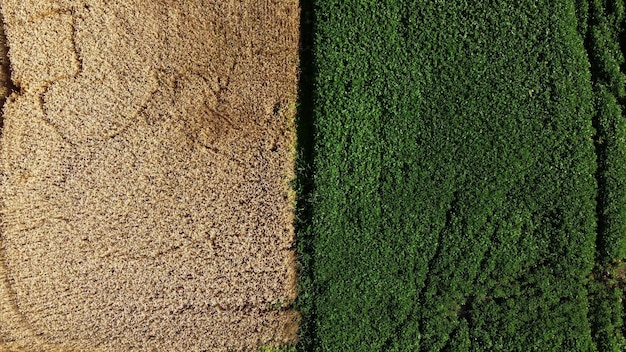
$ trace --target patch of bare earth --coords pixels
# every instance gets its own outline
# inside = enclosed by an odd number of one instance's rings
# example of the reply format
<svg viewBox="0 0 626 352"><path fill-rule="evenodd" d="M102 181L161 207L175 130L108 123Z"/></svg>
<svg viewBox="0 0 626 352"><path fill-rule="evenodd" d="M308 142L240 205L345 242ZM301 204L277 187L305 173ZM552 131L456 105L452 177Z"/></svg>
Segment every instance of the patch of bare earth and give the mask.
<svg viewBox="0 0 626 352"><path fill-rule="evenodd" d="M2 175L2 225L0 256L0 349L26 351L201 351L254 350L260 346L290 343L296 339L298 313L289 308L296 295L292 221L293 203L289 182L293 175L293 119L297 85L298 0L189 0L130 1L4 0L2 6L13 82L17 88L5 104L0 156ZM0 83L9 92L10 81L0 74Z"/></svg>

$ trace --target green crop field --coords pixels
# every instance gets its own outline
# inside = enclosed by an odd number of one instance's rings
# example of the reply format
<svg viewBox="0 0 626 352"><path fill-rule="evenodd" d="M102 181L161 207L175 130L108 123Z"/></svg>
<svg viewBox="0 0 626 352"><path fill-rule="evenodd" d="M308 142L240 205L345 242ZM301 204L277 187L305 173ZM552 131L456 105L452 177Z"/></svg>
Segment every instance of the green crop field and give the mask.
<svg viewBox="0 0 626 352"><path fill-rule="evenodd" d="M307 351L617 351L626 348L622 335L624 258L626 254L626 130L622 110L625 93L621 44L624 25L624 2L616 0L499 1L315 0L302 2L303 53L299 131L300 138L298 235L302 269L299 308L303 316L299 349Z"/></svg>

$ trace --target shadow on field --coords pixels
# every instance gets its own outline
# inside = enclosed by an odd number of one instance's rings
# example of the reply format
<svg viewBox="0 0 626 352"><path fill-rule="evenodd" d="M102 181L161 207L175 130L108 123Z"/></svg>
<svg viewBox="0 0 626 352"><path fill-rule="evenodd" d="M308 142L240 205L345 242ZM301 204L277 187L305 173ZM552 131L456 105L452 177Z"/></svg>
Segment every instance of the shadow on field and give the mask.
<svg viewBox="0 0 626 352"><path fill-rule="evenodd" d="M314 104L316 95L315 84L316 71L313 48L315 23L314 0L301 0L300 39L300 72L298 92L298 102L296 123L297 127L297 146L296 179L294 188L297 193L296 216L296 237L299 260L299 292L296 307L302 315L297 351L311 351L315 349L316 343L316 318L314 274L313 270L315 263L312 228L314 180L315 135Z"/></svg>

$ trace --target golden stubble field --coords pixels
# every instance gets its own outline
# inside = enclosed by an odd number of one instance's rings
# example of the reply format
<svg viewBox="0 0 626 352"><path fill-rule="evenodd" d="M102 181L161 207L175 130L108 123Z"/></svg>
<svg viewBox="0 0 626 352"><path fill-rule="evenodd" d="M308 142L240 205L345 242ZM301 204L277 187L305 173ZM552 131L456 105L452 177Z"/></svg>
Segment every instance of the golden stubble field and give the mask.
<svg viewBox="0 0 626 352"><path fill-rule="evenodd" d="M297 0L229 1L33 1L3 0L2 5L14 92L5 103L3 131L0 141L2 216L0 283L0 350L160 351L243 350L295 341L299 315L289 307L296 294L292 192L289 183L293 176L294 117L297 82L299 9ZM5 91L12 84L1 79Z"/></svg>

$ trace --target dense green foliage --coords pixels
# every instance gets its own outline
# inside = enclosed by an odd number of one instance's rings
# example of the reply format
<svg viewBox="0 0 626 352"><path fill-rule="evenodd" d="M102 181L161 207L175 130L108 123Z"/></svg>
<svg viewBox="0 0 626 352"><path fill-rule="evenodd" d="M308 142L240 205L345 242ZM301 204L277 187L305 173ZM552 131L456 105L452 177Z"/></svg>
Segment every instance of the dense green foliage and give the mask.
<svg viewBox="0 0 626 352"><path fill-rule="evenodd" d="M625 350L626 344L620 329L623 325L622 306L623 288L618 285L608 285L602 280L594 280L589 283L590 307L590 312L589 316L592 329L593 339L597 346L598 352L617 352Z"/></svg>
<svg viewBox="0 0 626 352"><path fill-rule="evenodd" d="M301 310L314 316L302 344L308 350L333 351L439 351L595 351L588 318L586 280L594 261L596 186L592 120L594 108L589 65L579 30L586 30L577 17L575 1L487 1L315 0L314 64L315 68L313 186L310 197L311 220L303 237L305 288L314 293L302 299Z"/></svg>
<svg viewBox="0 0 626 352"><path fill-rule="evenodd" d="M598 172L599 192L598 203L601 210L599 214L598 245L599 260L605 263L613 262L626 258L626 162L626 122L623 117L621 103L626 97L626 77L621 70L624 60L619 41L623 34L621 29L624 23L624 0L592 0L590 4L581 6L589 8L587 32L583 33L585 37L591 66L595 97L598 163Z"/></svg>
<svg viewBox="0 0 626 352"><path fill-rule="evenodd" d="M624 60L620 44L624 28L624 0L578 0L579 30L584 38L591 66L593 88L595 99L595 108L594 125L596 129L595 139L598 165L597 175L598 183L598 223L596 257L597 263L592 276L593 280L589 284L590 307L589 312L593 338L599 351L626 351L626 342L623 336L623 301L624 291L619 283L621 275L615 274L616 269L620 266L619 262L626 257L626 121L623 116L623 107L620 103L626 96L626 77L621 71Z"/></svg>
<svg viewBox="0 0 626 352"><path fill-rule="evenodd" d="M597 137L599 197L598 259L605 263L614 262L626 258L626 143L626 122L622 114L622 107L620 103L626 96L626 77L621 71L624 60L619 44L624 18L624 4L622 0L592 0L590 4L584 7L589 7L588 29L585 35L591 66L595 97L596 116L595 123Z"/></svg>

